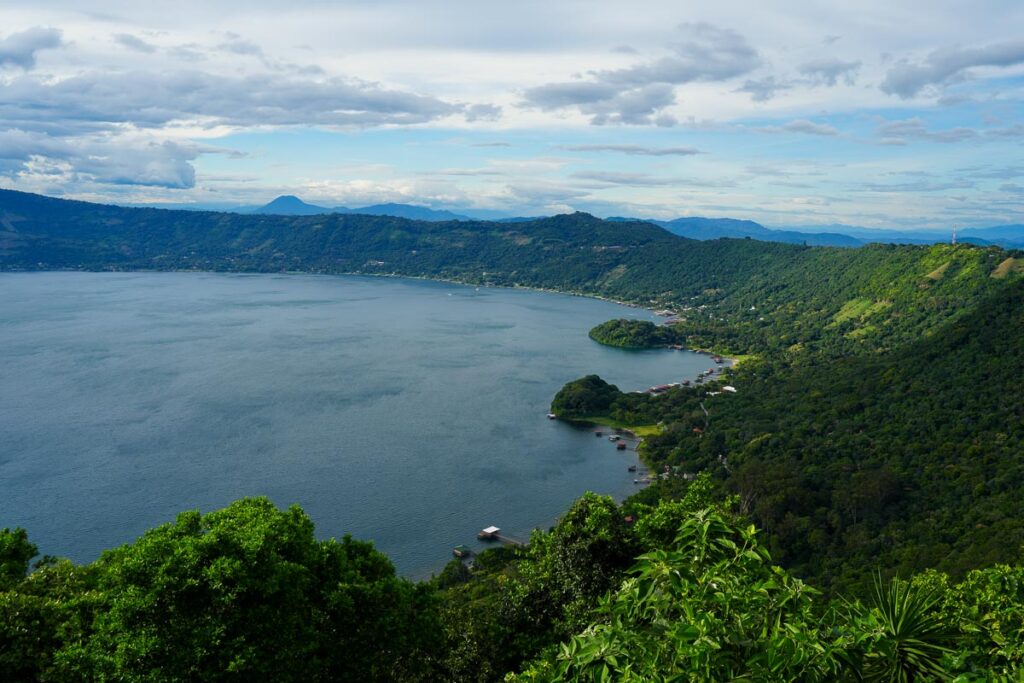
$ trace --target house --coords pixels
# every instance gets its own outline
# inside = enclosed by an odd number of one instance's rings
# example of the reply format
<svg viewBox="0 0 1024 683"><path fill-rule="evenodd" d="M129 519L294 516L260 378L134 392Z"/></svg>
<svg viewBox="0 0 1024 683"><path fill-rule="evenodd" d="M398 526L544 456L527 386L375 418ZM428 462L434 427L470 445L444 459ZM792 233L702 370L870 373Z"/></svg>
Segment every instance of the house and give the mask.
<svg viewBox="0 0 1024 683"><path fill-rule="evenodd" d="M722 387L722 390L726 392L735 393L737 391L735 387L730 385L725 385L727 386Z"/></svg>

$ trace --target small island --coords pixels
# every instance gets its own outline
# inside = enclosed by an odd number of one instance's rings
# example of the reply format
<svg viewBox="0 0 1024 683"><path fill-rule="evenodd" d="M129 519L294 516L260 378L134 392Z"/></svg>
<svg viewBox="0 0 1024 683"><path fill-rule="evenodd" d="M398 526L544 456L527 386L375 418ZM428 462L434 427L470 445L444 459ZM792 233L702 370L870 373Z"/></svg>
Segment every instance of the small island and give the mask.
<svg viewBox="0 0 1024 683"><path fill-rule="evenodd" d="M599 343L620 348L637 349L661 348L681 345L684 341L684 337L670 326L660 326L648 321L625 319L613 319L600 324L590 330L589 334L590 338Z"/></svg>

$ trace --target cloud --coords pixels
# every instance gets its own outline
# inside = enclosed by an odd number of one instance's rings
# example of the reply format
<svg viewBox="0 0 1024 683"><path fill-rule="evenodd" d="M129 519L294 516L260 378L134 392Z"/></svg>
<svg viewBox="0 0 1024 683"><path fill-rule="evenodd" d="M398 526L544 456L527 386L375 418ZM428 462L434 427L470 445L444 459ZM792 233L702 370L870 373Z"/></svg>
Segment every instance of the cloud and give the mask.
<svg viewBox="0 0 1024 683"><path fill-rule="evenodd" d="M656 147L626 144L587 144L583 145L561 145L559 149L577 152L612 152L642 156L689 156L703 154L700 150L690 147Z"/></svg>
<svg viewBox="0 0 1024 683"><path fill-rule="evenodd" d="M238 55L249 56L253 56L261 58L265 58L263 49L255 43L243 39L240 35L230 32L226 34L227 40L219 45L218 49Z"/></svg>
<svg viewBox="0 0 1024 683"><path fill-rule="evenodd" d="M495 121L501 117L502 107L490 104L474 104L466 107L464 113L465 120L468 122L483 121Z"/></svg>
<svg viewBox="0 0 1024 683"><path fill-rule="evenodd" d="M548 111L574 107L591 118L592 123L598 125L614 123L672 125L676 122L658 112L676 102L674 86L703 81L722 81L750 72L760 64L759 54L738 32L704 23L682 24L678 29L682 37L670 46L670 55L622 69L590 71L587 80L550 83L528 89L524 93L524 105Z"/></svg>
<svg viewBox="0 0 1024 683"><path fill-rule="evenodd" d="M804 76L811 85L824 85L832 88L841 80L847 85L851 86L855 84L857 73L861 65L861 61L847 61L831 58L824 58L809 61L802 64L798 67L798 71Z"/></svg>
<svg viewBox="0 0 1024 683"><path fill-rule="evenodd" d="M877 132L883 144L894 145L906 144L908 139L925 140L948 144L961 142L979 137L979 132L973 129L961 127L937 131L930 131L919 117L909 119L885 122L879 127Z"/></svg>
<svg viewBox="0 0 1024 683"><path fill-rule="evenodd" d="M185 189L194 187L196 175L191 162L204 153L213 153L223 151L216 148L151 139L128 138L68 139L17 130L0 131L0 176L30 180L32 176L59 176L64 183L92 183Z"/></svg>
<svg viewBox="0 0 1024 683"><path fill-rule="evenodd" d="M141 129L159 128L178 121L201 126L369 126L422 123L464 112L466 107L428 96L383 88L371 83L338 79L291 79L270 75L226 76L195 72L137 72L121 73L87 73L52 82L24 76L0 83L0 119L13 128L46 131L56 135L116 129L128 124Z"/></svg>
<svg viewBox="0 0 1024 683"><path fill-rule="evenodd" d="M648 174L640 173L596 171L582 171L571 174L571 177L576 179L596 181L603 184L634 186L656 186L677 185L681 183L678 179L654 177Z"/></svg>
<svg viewBox="0 0 1024 683"><path fill-rule="evenodd" d="M868 183L862 187L867 191L879 193L913 193L942 192L957 189L968 189L974 187L973 183L967 182L939 182L919 181L910 183L890 184Z"/></svg>
<svg viewBox="0 0 1024 683"><path fill-rule="evenodd" d="M779 81L774 76L770 76L757 80L746 80L743 85L734 91L750 94L753 101L760 102L765 102L775 97L778 92L792 88L791 84Z"/></svg>
<svg viewBox="0 0 1024 683"><path fill-rule="evenodd" d="M6 37L0 40L0 67L9 66L15 66L27 70L34 68L36 61L36 53L45 49L53 49L62 45L62 31L53 28L35 27L19 32L10 34Z"/></svg>
<svg viewBox="0 0 1024 683"><path fill-rule="evenodd" d="M899 61L890 68L880 87L883 92L906 99L914 97L927 87L934 86L943 86L969 76L968 70L977 67L1008 67L1024 63L1024 40L1015 40L974 48L946 48L934 51L921 63L912 63L906 60Z"/></svg>
<svg viewBox="0 0 1024 683"><path fill-rule="evenodd" d="M674 89L668 84L654 83L618 93L609 98L579 105L580 111L591 117L591 123L595 125L616 124L624 124L645 125L653 123L658 125L671 126L676 122L670 116L657 116L660 110L675 103Z"/></svg>
<svg viewBox="0 0 1024 683"><path fill-rule="evenodd" d="M156 47L136 36L124 33L113 35L115 41L124 47L137 52L150 54L156 52Z"/></svg>
<svg viewBox="0 0 1024 683"><path fill-rule="evenodd" d="M679 29L683 37L671 46L672 55L624 69L595 72L600 81L634 86L649 83L668 83L678 85L698 81L721 81L750 72L760 64L760 56L743 36L732 30L702 22L681 25Z"/></svg>
<svg viewBox="0 0 1024 683"><path fill-rule="evenodd" d="M826 124L821 124L805 119L791 121L781 126L776 126L762 127L755 129L760 132L769 133L796 133L821 136L837 136L840 132L835 128Z"/></svg>

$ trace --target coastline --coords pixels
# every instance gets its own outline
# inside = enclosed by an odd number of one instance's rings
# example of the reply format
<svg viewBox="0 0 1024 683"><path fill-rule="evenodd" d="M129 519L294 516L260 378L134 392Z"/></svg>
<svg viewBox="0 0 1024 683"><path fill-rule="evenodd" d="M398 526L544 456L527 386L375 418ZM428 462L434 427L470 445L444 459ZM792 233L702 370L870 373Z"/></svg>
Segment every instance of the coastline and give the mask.
<svg viewBox="0 0 1024 683"><path fill-rule="evenodd" d="M462 287L486 287L498 289L517 289L541 293L589 298L637 309L656 315L655 309L635 302L617 300L610 297L592 293L515 285L478 284L463 280L436 277L357 272L320 272L303 270L273 271L251 270L128 268L91 269L87 268L63 268L55 269L39 268L35 269L2 269L2 273L22 274L33 273L76 273L171 274L175 273L199 275L203 274L218 275L288 275L346 277L364 277L404 279L452 284ZM634 449L640 465L650 471L650 466L645 457L643 446L645 437L662 432L658 425L624 425L612 423L595 418L589 424L605 426L610 429L616 429L636 439ZM651 479L635 480L637 490L651 483ZM712 355L705 351L692 349L697 353ZM659 348L660 351L670 351L670 348ZM579 425L586 421L572 421ZM439 548L441 554L445 548Z"/></svg>

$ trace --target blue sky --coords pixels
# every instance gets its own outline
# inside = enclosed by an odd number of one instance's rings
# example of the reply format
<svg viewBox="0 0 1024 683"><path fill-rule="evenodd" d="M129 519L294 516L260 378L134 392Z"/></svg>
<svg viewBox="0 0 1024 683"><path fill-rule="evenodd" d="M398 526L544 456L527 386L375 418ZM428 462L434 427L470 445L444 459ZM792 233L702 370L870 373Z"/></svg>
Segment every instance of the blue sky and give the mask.
<svg viewBox="0 0 1024 683"><path fill-rule="evenodd" d="M321 204L354 206L389 201L521 215L583 210L600 215L739 217L774 225L854 224L876 227L933 227L1024 222L1024 2L1006 0L911 2L576 2L324 2L176 2L174 13L152 3L98 0L85 10L70 0L0 6L0 187L100 201L231 206L261 204L284 192Z"/></svg>

